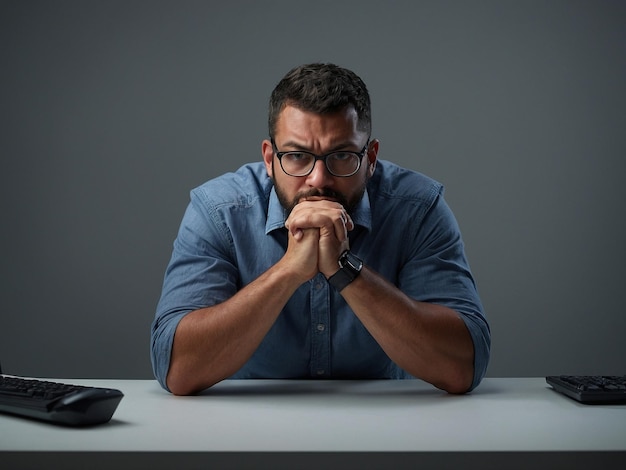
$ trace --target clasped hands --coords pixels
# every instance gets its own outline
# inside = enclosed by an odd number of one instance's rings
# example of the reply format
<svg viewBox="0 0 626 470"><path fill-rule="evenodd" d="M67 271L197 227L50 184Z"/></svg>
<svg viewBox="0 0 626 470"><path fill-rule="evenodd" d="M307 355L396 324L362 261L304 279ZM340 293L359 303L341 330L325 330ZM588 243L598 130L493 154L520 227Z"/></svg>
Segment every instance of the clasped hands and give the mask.
<svg viewBox="0 0 626 470"><path fill-rule="evenodd" d="M289 240L286 257L293 266L303 282L313 278L319 271L328 278L339 269L338 259L342 252L349 249L348 231L354 229L354 223L345 209L340 203L324 199L312 198L303 200L295 206L285 224L289 234Z"/></svg>

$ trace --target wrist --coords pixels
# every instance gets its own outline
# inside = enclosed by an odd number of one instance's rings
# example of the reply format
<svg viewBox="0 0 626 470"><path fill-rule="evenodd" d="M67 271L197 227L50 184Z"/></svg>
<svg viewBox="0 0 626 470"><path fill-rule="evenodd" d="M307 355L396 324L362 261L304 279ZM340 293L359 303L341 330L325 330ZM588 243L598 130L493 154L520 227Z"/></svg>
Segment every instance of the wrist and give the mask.
<svg viewBox="0 0 626 470"><path fill-rule="evenodd" d="M315 276L316 270L302 264L285 256L269 269L276 273L276 275L280 277L285 285L295 289Z"/></svg>
<svg viewBox="0 0 626 470"><path fill-rule="evenodd" d="M362 270L363 264L362 260L348 250L345 250L339 257L337 263L339 268L332 275L327 278L328 282L340 293L343 289L357 278Z"/></svg>

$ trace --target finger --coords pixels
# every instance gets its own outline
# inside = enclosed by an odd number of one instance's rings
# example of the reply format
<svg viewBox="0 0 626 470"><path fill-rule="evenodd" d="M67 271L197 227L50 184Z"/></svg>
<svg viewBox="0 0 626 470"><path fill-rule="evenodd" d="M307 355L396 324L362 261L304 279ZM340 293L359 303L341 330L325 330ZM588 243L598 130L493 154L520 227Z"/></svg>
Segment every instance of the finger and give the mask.
<svg viewBox="0 0 626 470"><path fill-rule="evenodd" d="M344 221L345 226L348 231L350 231L354 229L354 223L350 216L345 212L343 212L342 217Z"/></svg>
<svg viewBox="0 0 626 470"><path fill-rule="evenodd" d="M347 232L354 229L354 223L351 218L349 214L342 208L340 215L339 221L340 225L336 227L337 239L342 242L348 239L348 235L347 237Z"/></svg>
<svg viewBox="0 0 626 470"><path fill-rule="evenodd" d="M285 221L285 227L289 232L296 240L300 240L302 237L302 229L298 228L296 224L291 223L292 218L291 217Z"/></svg>
<svg viewBox="0 0 626 470"><path fill-rule="evenodd" d="M354 229L354 223L344 207L337 203L331 203L327 201L307 201L297 204L285 224L290 233L295 236L298 230L302 230L312 228L324 228L326 234L333 234L338 240L343 241L348 237L346 232Z"/></svg>

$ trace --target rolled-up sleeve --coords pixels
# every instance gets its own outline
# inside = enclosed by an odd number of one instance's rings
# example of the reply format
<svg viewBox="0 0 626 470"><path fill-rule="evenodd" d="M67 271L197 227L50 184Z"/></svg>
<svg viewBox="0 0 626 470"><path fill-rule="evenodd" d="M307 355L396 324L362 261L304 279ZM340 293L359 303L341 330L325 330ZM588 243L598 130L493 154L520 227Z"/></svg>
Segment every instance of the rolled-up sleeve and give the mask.
<svg viewBox="0 0 626 470"><path fill-rule="evenodd" d="M193 191L174 243L172 255L166 270L162 290L151 329L151 359L154 375L162 386L167 390L166 379L168 373L174 336L178 324L185 315L192 311L220 303L233 295L237 288L237 271L230 260L232 256L231 244L223 221L219 220L219 214L211 211L210 206L203 203L201 191Z"/></svg>
<svg viewBox="0 0 626 470"><path fill-rule="evenodd" d="M471 270L466 256L460 230L453 214L443 197L442 188L423 215L414 218L412 222L415 227L415 232L407 231L407 246L411 246L408 262L403 266L400 278L400 289L417 300L444 305L456 311L464 321L474 345L474 375L472 384L470 389L474 389L480 383L486 372L489 360L491 339L490 330Z"/></svg>

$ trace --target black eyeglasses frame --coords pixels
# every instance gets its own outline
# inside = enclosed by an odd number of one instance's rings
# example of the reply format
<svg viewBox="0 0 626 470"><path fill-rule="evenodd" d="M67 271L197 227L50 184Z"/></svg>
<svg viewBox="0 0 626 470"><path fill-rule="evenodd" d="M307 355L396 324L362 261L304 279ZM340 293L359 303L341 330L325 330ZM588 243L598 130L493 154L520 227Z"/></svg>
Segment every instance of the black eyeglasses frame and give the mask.
<svg viewBox="0 0 626 470"><path fill-rule="evenodd" d="M340 151L336 150L323 155L318 155L312 152L302 150L282 151L278 151L278 149L273 138L269 141L271 141L274 153L278 159L282 170L286 175L294 177L306 177L312 173L318 160L322 160L326 168L330 174L336 177L350 177L357 173L361 168L363 157L366 155L370 141L369 137L361 152L349 151ZM294 175L286 171L283 166L282 159L284 155L290 153L301 153L309 155L314 158L313 164L307 173L300 175ZM328 165L327 160L328 157L337 153L348 153L356 155L358 158L358 164L356 169L352 173L345 175L339 175L334 173Z"/></svg>

